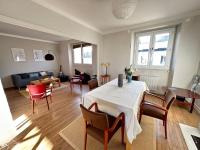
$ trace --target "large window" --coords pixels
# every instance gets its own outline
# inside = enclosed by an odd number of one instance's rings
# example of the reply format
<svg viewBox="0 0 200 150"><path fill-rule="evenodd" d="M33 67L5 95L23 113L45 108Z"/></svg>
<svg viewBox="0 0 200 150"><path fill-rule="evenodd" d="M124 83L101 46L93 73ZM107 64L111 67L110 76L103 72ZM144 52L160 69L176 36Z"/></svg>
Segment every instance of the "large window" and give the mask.
<svg viewBox="0 0 200 150"><path fill-rule="evenodd" d="M137 67L143 67L155 69L169 69L171 58L173 44L174 34L174 28L172 28L163 30L149 32L143 33L137 33L136 36L135 48L136 52L135 63Z"/></svg>
<svg viewBox="0 0 200 150"><path fill-rule="evenodd" d="M81 44L77 45L74 45L73 48L73 59L75 64L92 64L92 45L90 44Z"/></svg>

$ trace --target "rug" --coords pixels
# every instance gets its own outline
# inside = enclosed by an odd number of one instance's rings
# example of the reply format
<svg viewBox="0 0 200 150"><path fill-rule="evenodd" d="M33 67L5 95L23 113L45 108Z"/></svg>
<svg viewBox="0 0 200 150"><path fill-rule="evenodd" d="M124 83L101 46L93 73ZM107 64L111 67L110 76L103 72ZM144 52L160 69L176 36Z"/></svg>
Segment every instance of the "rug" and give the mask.
<svg viewBox="0 0 200 150"><path fill-rule="evenodd" d="M183 135L185 141L188 148L188 150L197 150L198 148L196 146L194 141L193 140L191 135L195 136L200 138L200 133L198 129L199 128L197 128L183 124L179 123L180 128Z"/></svg>
<svg viewBox="0 0 200 150"><path fill-rule="evenodd" d="M121 134L120 130L118 130L109 143L108 148L110 150L133 150L131 149L138 150L156 150L156 135L155 128L156 130L155 124L156 124L154 119L149 117L143 116L141 123L141 126L143 130L141 134L137 136L137 139L131 144L127 143L126 146L121 144ZM59 132L59 135L69 144L76 150L83 150L84 144L84 121L82 117L83 116L80 116L73 121L69 124L69 125ZM103 144L96 140L92 137L88 135L87 144L87 150L102 150L104 149Z"/></svg>
<svg viewBox="0 0 200 150"><path fill-rule="evenodd" d="M27 89L22 89L20 90L19 91L20 95L24 96L25 98L29 99L29 93L25 90ZM53 88L53 92L55 92L55 91L63 89L68 87L70 85L66 84L68 85L64 84L60 84L62 85L59 87L57 87Z"/></svg>

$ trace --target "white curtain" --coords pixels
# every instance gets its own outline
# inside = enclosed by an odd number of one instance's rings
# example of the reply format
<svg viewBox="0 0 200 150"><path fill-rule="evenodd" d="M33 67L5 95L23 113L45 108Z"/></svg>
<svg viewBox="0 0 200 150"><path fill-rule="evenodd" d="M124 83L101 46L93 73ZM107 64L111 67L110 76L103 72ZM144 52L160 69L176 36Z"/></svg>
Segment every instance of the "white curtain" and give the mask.
<svg viewBox="0 0 200 150"><path fill-rule="evenodd" d="M9 107L6 96L5 95L1 80L0 78L0 145L3 145L10 141L11 139L15 137L16 133L16 130L14 124Z"/></svg>

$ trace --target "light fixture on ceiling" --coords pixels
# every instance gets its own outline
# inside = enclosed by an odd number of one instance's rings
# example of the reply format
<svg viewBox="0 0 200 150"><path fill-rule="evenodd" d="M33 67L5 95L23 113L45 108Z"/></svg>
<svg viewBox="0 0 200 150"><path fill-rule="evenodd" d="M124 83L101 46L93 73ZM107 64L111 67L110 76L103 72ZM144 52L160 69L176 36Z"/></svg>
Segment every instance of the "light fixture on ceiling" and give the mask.
<svg viewBox="0 0 200 150"><path fill-rule="evenodd" d="M127 19L132 15L135 10L137 3L138 0L113 0L112 3L112 12L115 17L119 19Z"/></svg>

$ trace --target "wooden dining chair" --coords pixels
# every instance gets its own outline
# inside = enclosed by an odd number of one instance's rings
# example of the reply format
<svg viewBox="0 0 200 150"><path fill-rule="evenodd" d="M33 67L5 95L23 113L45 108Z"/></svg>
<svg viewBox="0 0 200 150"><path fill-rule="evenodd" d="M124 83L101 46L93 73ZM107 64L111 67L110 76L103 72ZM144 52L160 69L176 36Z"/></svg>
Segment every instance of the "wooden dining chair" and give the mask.
<svg viewBox="0 0 200 150"><path fill-rule="evenodd" d="M139 122L141 122L142 115L145 115L159 119L163 121L163 124L165 128L165 137L167 140L167 117L169 109L171 105L175 99L176 97L174 93L170 90L167 90L163 98L154 94L150 93L147 91L144 92L144 94L143 99L141 103L140 110ZM151 103L153 102L146 101L146 95L150 95L152 97L160 99L163 103L163 106L161 106L157 104Z"/></svg>
<svg viewBox="0 0 200 150"><path fill-rule="evenodd" d="M71 92L72 94L72 90L75 84L78 84L80 87L81 93L82 91L82 83L83 77L80 75L77 75L73 76L70 80L70 86Z"/></svg>
<svg viewBox="0 0 200 150"><path fill-rule="evenodd" d="M98 87L98 83L97 79L91 79L93 80L89 80L88 83L89 89L90 91Z"/></svg>
<svg viewBox="0 0 200 150"><path fill-rule="evenodd" d="M32 102L32 111L34 115L34 110L35 104L36 102L42 100L42 99L46 99L48 109L49 111L49 107L48 98L49 96L51 100L52 89L46 89L46 85L42 84L37 84L39 85L27 85L27 88L29 93L30 99Z"/></svg>
<svg viewBox="0 0 200 150"><path fill-rule="evenodd" d="M99 141L104 144L104 150L107 150L108 144L113 135L115 134L117 130L121 127L121 141L123 145L124 143L124 135L125 119L125 115L123 112L119 114L120 115L116 118L106 113L99 111L97 103L93 103L87 110L81 103L80 106L84 120L85 120L85 139L84 150L86 150L87 140L87 134L91 135L93 137ZM91 110L93 107L94 106L95 111L91 111Z"/></svg>

